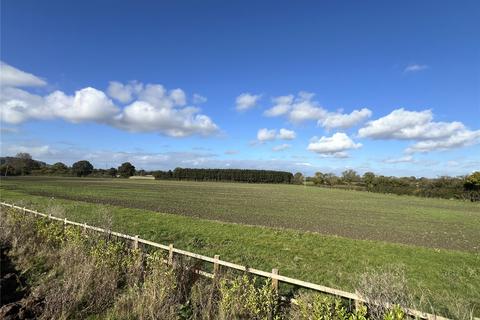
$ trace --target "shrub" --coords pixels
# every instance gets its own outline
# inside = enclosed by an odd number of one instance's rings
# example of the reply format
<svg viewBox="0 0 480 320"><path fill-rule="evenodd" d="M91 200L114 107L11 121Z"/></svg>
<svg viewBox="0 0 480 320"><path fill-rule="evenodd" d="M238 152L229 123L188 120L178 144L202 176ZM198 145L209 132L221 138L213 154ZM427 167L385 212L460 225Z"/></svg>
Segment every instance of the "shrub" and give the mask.
<svg viewBox="0 0 480 320"><path fill-rule="evenodd" d="M323 294L310 292L306 293L305 292L298 295L295 299L289 314L289 319L298 320L366 320L367 308L363 306L357 310L350 311L345 305L342 299Z"/></svg>
<svg viewBox="0 0 480 320"><path fill-rule="evenodd" d="M219 319L279 319L278 310L278 296L276 292L272 287L269 279L262 284L256 284L256 278L250 278L246 275L232 280L222 279L220 282L220 288Z"/></svg>

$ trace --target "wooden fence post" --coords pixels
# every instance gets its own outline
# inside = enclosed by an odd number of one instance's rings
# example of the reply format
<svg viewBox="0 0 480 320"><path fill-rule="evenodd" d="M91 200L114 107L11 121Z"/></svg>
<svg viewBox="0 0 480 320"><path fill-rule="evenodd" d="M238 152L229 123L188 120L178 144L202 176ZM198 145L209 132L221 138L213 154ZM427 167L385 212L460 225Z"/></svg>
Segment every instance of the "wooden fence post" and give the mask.
<svg viewBox="0 0 480 320"><path fill-rule="evenodd" d="M27 208L23 207L23 212L24 216L26 213L26 209Z"/></svg>
<svg viewBox="0 0 480 320"><path fill-rule="evenodd" d="M218 276L219 270L219 266L218 262L219 258L219 255L214 255L214 262L213 269L214 277L217 278Z"/></svg>
<svg viewBox="0 0 480 320"><path fill-rule="evenodd" d="M67 218L64 218L64 221L63 228L65 232L67 225Z"/></svg>
<svg viewBox="0 0 480 320"><path fill-rule="evenodd" d="M87 231L87 223L84 223L83 226L83 231L85 235Z"/></svg>
<svg viewBox="0 0 480 320"><path fill-rule="evenodd" d="M360 301L356 299L354 300L355 310L356 311L358 312L360 309L362 305ZM359 299L360 297L359 292L356 290L355 289L355 294L356 294Z"/></svg>
<svg viewBox="0 0 480 320"><path fill-rule="evenodd" d="M138 238L140 237L137 235L135 235L133 242L133 249L136 250L138 249L139 245Z"/></svg>
<svg viewBox="0 0 480 320"><path fill-rule="evenodd" d="M170 243L169 248L168 263L169 265L173 265L173 244L171 244Z"/></svg>
<svg viewBox="0 0 480 320"><path fill-rule="evenodd" d="M272 289L277 292L278 292L278 279L272 277ZM272 274L277 275L279 274L278 269L274 268L272 270Z"/></svg>

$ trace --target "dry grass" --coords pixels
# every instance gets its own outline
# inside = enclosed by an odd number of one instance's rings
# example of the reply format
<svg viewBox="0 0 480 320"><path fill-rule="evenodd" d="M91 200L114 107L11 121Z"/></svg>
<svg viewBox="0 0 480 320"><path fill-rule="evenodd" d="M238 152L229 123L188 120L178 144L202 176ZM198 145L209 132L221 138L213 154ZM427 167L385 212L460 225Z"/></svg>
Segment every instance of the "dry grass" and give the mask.
<svg viewBox="0 0 480 320"><path fill-rule="evenodd" d="M460 296L450 293L445 293L442 298L445 305L449 306L448 310L436 308L429 298L433 295L429 292L422 290L409 288L404 266L398 265L391 265L384 268L376 270L372 269L365 273L360 277L357 291L359 295L367 301L368 313L371 319L384 319L393 306L400 308L407 308L421 310L433 314L440 314L455 319L464 320L473 319L475 312L475 305Z"/></svg>
<svg viewBox="0 0 480 320"><path fill-rule="evenodd" d="M394 305L411 307L412 301L410 296L404 269L398 266L390 266L383 270L371 270L361 276L357 290L360 296L366 300L370 316L374 319L383 319L389 310L388 306Z"/></svg>

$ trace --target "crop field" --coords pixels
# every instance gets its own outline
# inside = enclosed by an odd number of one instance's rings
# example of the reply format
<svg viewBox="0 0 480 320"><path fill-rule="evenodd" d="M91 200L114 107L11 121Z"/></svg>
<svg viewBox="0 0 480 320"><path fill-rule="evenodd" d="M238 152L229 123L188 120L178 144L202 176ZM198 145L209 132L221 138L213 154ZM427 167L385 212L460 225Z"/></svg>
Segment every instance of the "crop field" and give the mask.
<svg viewBox="0 0 480 320"><path fill-rule="evenodd" d="M353 290L362 274L372 268L379 269L394 265L404 270L412 290L420 296L425 295L438 313L447 315L460 303L476 305L476 315L480 310L480 205L461 201L430 199L288 185L261 185L164 181L133 181L129 180L30 177L1 179L1 201L12 202L46 212L53 206L63 206L67 219L97 225L105 223L105 216L111 216L113 229L165 244L172 243L177 247L211 256L219 254L222 259L266 270L278 268L281 274L345 290Z"/></svg>
<svg viewBox="0 0 480 320"><path fill-rule="evenodd" d="M113 205L128 208L135 208L226 222L301 230L358 239L376 240L436 248L453 249L480 253L480 204L453 200L421 198L409 196L386 195L374 193L289 185L226 183L210 182L147 181L141 180L31 177L2 179L2 189L14 190L27 194Z"/></svg>

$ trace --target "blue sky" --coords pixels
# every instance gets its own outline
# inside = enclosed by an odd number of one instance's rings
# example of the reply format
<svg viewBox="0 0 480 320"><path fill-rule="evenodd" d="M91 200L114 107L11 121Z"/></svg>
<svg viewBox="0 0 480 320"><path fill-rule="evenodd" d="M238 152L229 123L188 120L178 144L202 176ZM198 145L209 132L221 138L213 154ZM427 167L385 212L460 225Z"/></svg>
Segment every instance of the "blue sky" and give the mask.
<svg viewBox="0 0 480 320"><path fill-rule="evenodd" d="M280 169L305 172L325 171L338 173L347 168L389 175L437 176L466 174L480 168L480 29L480 3L476 1L344 1L289 2L267 1L21 1L1 1L1 109L2 123L1 152L4 156L26 151L47 162L63 161L68 164L81 159L91 160L97 167L111 167L129 159L137 168L168 169L176 167L230 167Z"/></svg>

